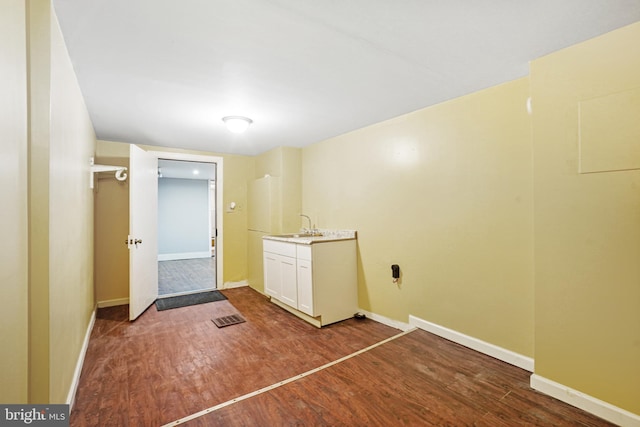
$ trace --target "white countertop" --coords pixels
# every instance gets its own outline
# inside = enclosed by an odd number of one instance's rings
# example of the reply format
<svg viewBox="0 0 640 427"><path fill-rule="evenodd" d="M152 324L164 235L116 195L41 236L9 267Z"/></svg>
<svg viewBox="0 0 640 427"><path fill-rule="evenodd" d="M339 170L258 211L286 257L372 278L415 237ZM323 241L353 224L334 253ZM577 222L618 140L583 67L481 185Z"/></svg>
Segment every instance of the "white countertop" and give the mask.
<svg viewBox="0 0 640 427"><path fill-rule="evenodd" d="M354 230L321 230L323 229L319 230L318 229L319 235L311 235L304 232L275 235L267 235L262 237L264 239L294 243L301 244L309 244L320 243L344 240L353 240L357 238L357 232Z"/></svg>

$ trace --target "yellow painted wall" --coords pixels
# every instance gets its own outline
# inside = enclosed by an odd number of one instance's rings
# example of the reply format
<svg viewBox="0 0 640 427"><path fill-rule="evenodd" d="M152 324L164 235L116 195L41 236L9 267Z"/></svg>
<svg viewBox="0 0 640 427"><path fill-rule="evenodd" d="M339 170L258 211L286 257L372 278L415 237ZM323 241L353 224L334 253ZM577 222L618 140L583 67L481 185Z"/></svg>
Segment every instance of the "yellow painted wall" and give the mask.
<svg viewBox="0 0 640 427"><path fill-rule="evenodd" d="M579 103L614 94L621 94L640 87L640 22L534 61L531 65L531 90L533 102L533 130L535 173L535 269L536 284L535 305L535 370L537 374L640 415L640 170L633 170L586 174L578 174L580 136ZM628 130L624 127L608 126L611 141L621 136ZM629 104L640 121L640 98ZM606 139L596 143L608 148L610 142ZM639 140L629 142L640 146ZM601 120L590 115L589 120Z"/></svg>
<svg viewBox="0 0 640 427"><path fill-rule="evenodd" d="M102 248L96 250L96 295L99 302L129 298L128 251L122 255L119 241L124 241L128 232L128 187L125 183L109 182L105 179L99 181L96 193L95 215L96 219L96 245ZM175 149L163 147L142 146L149 150L201 155L211 155L222 157L224 162L223 179L223 211L224 215L222 232L224 236L223 271L223 279L224 283L246 281L248 276L247 243L247 218L246 205L247 183L254 173L254 158L248 156L221 154L209 152ZM110 164L128 164L128 156L129 144L120 142L98 141L96 155L97 160ZM109 218L115 209L122 210L124 220ZM110 260L103 259L102 253L108 253L117 255ZM232 211L227 208L232 201L239 207ZM120 231L114 233L113 227ZM126 246L122 245L122 249L126 250Z"/></svg>
<svg viewBox="0 0 640 427"><path fill-rule="evenodd" d="M114 178L113 172L105 173L95 174L94 207L95 246L94 251L94 277L96 300L99 304L118 305L129 299L129 250L124 242L129 232L129 180L119 181ZM99 140L96 147L95 160L96 164L115 165L129 167L129 144L113 143Z"/></svg>
<svg viewBox="0 0 640 427"><path fill-rule="evenodd" d="M302 163L301 165L302 152L300 148L288 147L282 147L282 158L281 203L283 211L282 220L282 228L283 232L294 232L299 230L303 226L303 218L300 217L302 200Z"/></svg>
<svg viewBox="0 0 640 427"><path fill-rule="evenodd" d="M26 17L25 2L21 0L8 0L3 3L0 15L0 51L3 59L0 71L0 148L0 195L3 205L0 215L0 233L5 241L0 247L0 300L8 302L0 312L0 334L2 341L0 348L0 403L27 403L28 383L28 277L27 178L27 106Z"/></svg>
<svg viewBox="0 0 640 427"><path fill-rule="evenodd" d="M280 176L282 169L282 151L284 147L278 147L263 153L255 157L255 173L252 179L257 179L269 174L273 176Z"/></svg>
<svg viewBox="0 0 640 427"><path fill-rule="evenodd" d="M303 148L302 167L302 209L321 228L358 229L359 304L361 308L406 323L410 314L527 356L533 356L532 161L530 119L524 106L529 93L528 79L520 79L390 120ZM392 284L390 264L399 264L402 272L401 284Z"/></svg>
<svg viewBox="0 0 640 427"><path fill-rule="evenodd" d="M0 400L4 403L63 403L67 401L77 363L94 306L93 286L93 199L88 186L89 158L94 149L95 137L50 1L14 1L3 4L1 29L3 50L2 83L2 138L7 140L2 145L2 172L7 206L3 213L2 227L8 253L2 253L2 300L11 302L2 310L3 348L0 352L1 377Z"/></svg>
<svg viewBox="0 0 640 427"><path fill-rule="evenodd" d="M121 303L129 298L129 251L123 243L129 232L129 193L128 181L119 181L115 180L112 173L95 174L94 207L94 236L95 240L94 257L94 277L96 300L99 304L110 303ZM98 140L96 145L95 164L102 164L128 166L129 162L129 145L121 143Z"/></svg>
<svg viewBox="0 0 640 427"><path fill-rule="evenodd" d="M49 186L50 146L51 60L51 6L49 2L32 0L27 2L28 48L28 72L29 96L28 105L29 125L28 160L29 175L28 186L29 208L28 212L29 220L29 349L29 403L48 403L50 395L50 323L49 316L50 228L49 213L50 190Z"/></svg>
<svg viewBox="0 0 640 427"><path fill-rule="evenodd" d="M280 221L278 225L278 232L286 233L298 231L301 226L301 219L299 215L301 207L301 193L302 189L301 174L301 149L294 147L287 147L281 146L268 151L260 155L255 157L255 179L268 175L280 178L280 198L278 202L279 208L281 210Z"/></svg>
<svg viewBox="0 0 640 427"><path fill-rule="evenodd" d="M280 190L277 205L280 212L280 221L275 232L288 233L298 231L301 227L301 193L302 189L301 174L301 149L293 147L278 147L255 157L255 175L250 179L257 179L269 175L279 178ZM263 260L262 255L262 233L248 232L248 282L250 286L260 292L264 294Z"/></svg>
<svg viewBox="0 0 640 427"><path fill-rule="evenodd" d="M224 154L224 191L223 195L224 221L223 231L224 235L224 282L242 282L247 280L248 274L248 249L247 226L247 182L254 173L254 159L248 156L230 155ZM226 209L232 201L239 207L232 211Z"/></svg>
<svg viewBox="0 0 640 427"><path fill-rule="evenodd" d="M49 243L50 275L49 279L50 381L50 395L49 402L64 403L72 383L74 372L94 307L93 270L93 193L89 185L89 159L95 151L95 134L56 18L52 9L51 18L51 102L49 206L50 236Z"/></svg>

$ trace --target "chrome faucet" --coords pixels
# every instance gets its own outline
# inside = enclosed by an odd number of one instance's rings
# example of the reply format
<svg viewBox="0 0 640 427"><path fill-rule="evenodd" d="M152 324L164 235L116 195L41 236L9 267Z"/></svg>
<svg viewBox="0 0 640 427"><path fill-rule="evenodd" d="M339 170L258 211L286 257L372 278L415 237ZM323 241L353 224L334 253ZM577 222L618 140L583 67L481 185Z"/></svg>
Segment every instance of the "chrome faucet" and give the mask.
<svg viewBox="0 0 640 427"><path fill-rule="evenodd" d="M299 216L304 217L308 220L309 224L309 226L307 230L310 232L312 232L312 225L311 220L309 216L303 214L299 214Z"/></svg>

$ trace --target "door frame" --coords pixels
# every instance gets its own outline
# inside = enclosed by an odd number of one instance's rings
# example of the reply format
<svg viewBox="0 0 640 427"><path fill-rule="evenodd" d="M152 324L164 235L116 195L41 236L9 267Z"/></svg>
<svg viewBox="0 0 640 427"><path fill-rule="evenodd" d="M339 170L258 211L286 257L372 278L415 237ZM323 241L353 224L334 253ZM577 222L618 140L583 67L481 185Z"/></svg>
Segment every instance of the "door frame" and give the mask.
<svg viewBox="0 0 640 427"><path fill-rule="evenodd" d="M223 158L219 156L199 154L194 154L166 151L149 151L150 154L154 155L157 159L170 160L190 161L202 163L216 163L216 229L219 230L216 240L216 289L224 289L223 273L224 233L222 232L223 226L223 215L224 211L223 206Z"/></svg>

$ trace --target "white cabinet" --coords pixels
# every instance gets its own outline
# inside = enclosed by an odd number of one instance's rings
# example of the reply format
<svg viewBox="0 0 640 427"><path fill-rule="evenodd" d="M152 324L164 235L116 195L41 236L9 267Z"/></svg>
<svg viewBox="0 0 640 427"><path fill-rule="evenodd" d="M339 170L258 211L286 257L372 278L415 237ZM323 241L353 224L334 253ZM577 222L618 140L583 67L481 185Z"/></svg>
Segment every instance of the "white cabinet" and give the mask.
<svg viewBox="0 0 640 427"><path fill-rule="evenodd" d="M358 311L357 294L356 239L349 239L303 244L271 240L264 239L265 292L272 297L273 302L315 325L319 327L352 317Z"/></svg>
<svg viewBox="0 0 640 427"><path fill-rule="evenodd" d="M280 256L276 254L264 252L264 257L263 255L264 263L265 289L266 294L271 296L278 297L280 296L282 287L282 276L280 264Z"/></svg>
<svg viewBox="0 0 640 427"><path fill-rule="evenodd" d="M265 292L269 295L276 298L289 305L297 307L297 303L296 252L295 244L291 243L267 241L265 239L263 256L264 262Z"/></svg>
<svg viewBox="0 0 640 427"><path fill-rule="evenodd" d="M297 291L297 280L296 259L288 257L281 257L280 261L281 275L281 283L282 285L280 299L285 303L294 307L297 307L298 302Z"/></svg>
<svg viewBox="0 0 640 427"><path fill-rule="evenodd" d="M298 301L297 309L310 316L314 317L315 314L314 310L312 268L312 264L310 260L297 259L297 279Z"/></svg>

